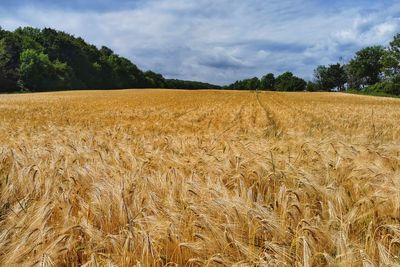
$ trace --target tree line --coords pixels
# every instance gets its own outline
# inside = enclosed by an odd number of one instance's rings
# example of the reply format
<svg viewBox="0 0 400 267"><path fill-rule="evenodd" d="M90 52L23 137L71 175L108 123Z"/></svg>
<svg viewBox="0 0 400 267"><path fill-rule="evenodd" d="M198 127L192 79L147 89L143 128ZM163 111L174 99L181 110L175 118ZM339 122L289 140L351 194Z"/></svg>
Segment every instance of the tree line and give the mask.
<svg viewBox="0 0 400 267"><path fill-rule="evenodd" d="M286 72L282 74L275 78L274 73L269 73L264 76L260 79L256 77L251 78L237 81L230 85L225 87L225 89L244 90L260 90L283 91L305 91L307 84L307 82L301 78L297 77L290 72Z"/></svg>
<svg viewBox="0 0 400 267"><path fill-rule="evenodd" d="M388 47L378 46L372 46L364 48L357 52L353 58L346 64L339 63L331 64L327 66L321 65L314 70L314 77L312 81L306 81L298 77L294 76L291 72L287 72L275 78L271 72L260 79L256 77L237 81L230 85L225 87L226 89L263 90L290 91L351 91L375 94L400 95L400 33L393 38Z"/></svg>
<svg viewBox="0 0 400 267"><path fill-rule="evenodd" d="M318 66L314 71L314 79L307 82L290 72L286 72L276 77L271 72L260 78L255 77L237 81L227 86L222 87L207 83L164 78L161 74L150 71L144 72L129 60L116 54L110 48L103 46L99 49L95 46L87 43L82 39L66 33L49 28L40 29L29 27L19 28L14 31L7 31L0 28L0 92L29 91L44 91L81 89L154 88L201 89L269 90L284 91L340 91L349 90L374 94L400 95L400 34L396 35L387 47L379 46L372 46L361 49L349 62Z"/></svg>
<svg viewBox="0 0 400 267"><path fill-rule="evenodd" d="M190 81L185 81L173 79L166 79L160 74L150 71L143 72L129 60L116 54L109 48L104 46L99 49L95 46L87 43L81 38L77 38L67 33L49 28L40 29L29 27L23 27L12 32L0 29L0 92L29 91L45 91L79 89L108 89L131 88L174 88L197 89L217 89L221 87L212 84Z"/></svg>

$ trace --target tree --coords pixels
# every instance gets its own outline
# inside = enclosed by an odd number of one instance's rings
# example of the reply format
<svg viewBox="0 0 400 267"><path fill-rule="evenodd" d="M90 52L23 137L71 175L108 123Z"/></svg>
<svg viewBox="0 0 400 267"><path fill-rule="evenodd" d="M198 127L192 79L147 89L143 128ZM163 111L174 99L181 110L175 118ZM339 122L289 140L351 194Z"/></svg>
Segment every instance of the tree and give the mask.
<svg viewBox="0 0 400 267"><path fill-rule="evenodd" d="M307 83L302 79L293 75L294 74L290 72L286 72L276 78L276 80L275 87L277 91L304 91L306 88Z"/></svg>
<svg viewBox="0 0 400 267"><path fill-rule="evenodd" d="M102 46L100 50L101 55L106 56L106 57L110 56L114 54L113 50L112 50L109 48L105 46Z"/></svg>
<svg viewBox="0 0 400 267"><path fill-rule="evenodd" d="M197 89L221 88L211 84L191 81L165 80L162 75L152 72L144 73L133 63L129 60L116 54L109 48L103 46L99 49L95 46L87 43L81 38L63 32L48 28L38 29L30 27L19 28L12 32L6 31L0 28L0 92L10 92L28 88L32 90L84 89L106 89L156 87L161 88L175 86L180 88Z"/></svg>
<svg viewBox="0 0 400 267"><path fill-rule="evenodd" d="M248 79L245 81L245 89L250 90L254 90L259 89L260 85L260 80L256 77L252 77L254 78Z"/></svg>
<svg viewBox="0 0 400 267"><path fill-rule="evenodd" d="M257 77L253 77L253 78L242 80L237 81L234 83L228 86L229 89L240 90L253 90L260 89L260 81Z"/></svg>
<svg viewBox="0 0 400 267"><path fill-rule="evenodd" d="M220 89L221 87L219 86L201 82L193 81L182 80L172 79L167 79L165 80L166 84L166 87L164 88L177 89Z"/></svg>
<svg viewBox="0 0 400 267"><path fill-rule="evenodd" d="M320 88L318 84L314 82L309 81L306 86L306 91L311 92L315 92L320 90Z"/></svg>
<svg viewBox="0 0 400 267"><path fill-rule="evenodd" d="M43 48L39 42L41 39L41 33L40 29L29 27L25 27L23 28L17 28L14 33L14 35L19 37L21 41L22 50L30 49L34 49L39 51L43 51Z"/></svg>
<svg viewBox="0 0 400 267"><path fill-rule="evenodd" d="M89 57L84 48L89 45L73 36L63 32L54 30L49 28L42 29L41 45L44 47L44 51L52 61L58 60L66 63L73 69L75 79L72 83L76 89L81 89L90 87L91 84L95 83L97 79L96 75L96 71L93 67L93 62L91 62Z"/></svg>
<svg viewBox="0 0 400 267"><path fill-rule="evenodd" d="M112 75L116 88L136 88L145 87L146 83L146 79L144 73L139 70L136 65L135 65L127 59L114 54L108 57L108 62L112 68Z"/></svg>
<svg viewBox="0 0 400 267"><path fill-rule="evenodd" d="M22 52L20 58L21 64L19 68L20 80L20 84L25 88L34 91L42 91L53 90L56 88L66 87L64 88L69 90L71 78L71 70L66 64L59 61L52 63L47 55L41 52L36 51L32 49L27 49Z"/></svg>
<svg viewBox="0 0 400 267"><path fill-rule="evenodd" d="M323 90L329 90L331 89L331 85L328 78L328 69L326 66L320 65L314 71L314 76L315 84L317 87L318 88L314 87L314 89Z"/></svg>
<svg viewBox="0 0 400 267"><path fill-rule="evenodd" d="M318 90L328 91L334 89L340 91L344 90L344 86L347 81L347 75L346 70L344 65L338 64L334 64L327 66L329 67L323 66L318 66L314 71L314 79L319 88Z"/></svg>
<svg viewBox="0 0 400 267"><path fill-rule="evenodd" d="M347 76L345 66L338 63L336 64L332 64L327 67L322 65L317 67L314 71L314 79L319 88L319 90L323 90L328 91L334 89L336 89L340 91L344 90L344 86L347 81Z"/></svg>
<svg viewBox="0 0 400 267"><path fill-rule="evenodd" d="M263 90L274 90L275 84L275 77L273 73L269 73L267 74L261 78L260 85L260 89Z"/></svg>
<svg viewBox="0 0 400 267"><path fill-rule="evenodd" d="M239 85L240 81L235 81L235 82L227 86L226 85L226 89L230 89L235 90L239 89Z"/></svg>
<svg viewBox="0 0 400 267"><path fill-rule="evenodd" d="M383 65L384 72L385 74L388 78L392 78L398 75L400 75L400 34L397 34L394 38L390 43L388 48L385 52L382 58L380 63Z"/></svg>
<svg viewBox="0 0 400 267"><path fill-rule="evenodd" d="M146 87L159 88L163 88L167 87L167 84L163 76L162 75L151 71L147 71L146 73L145 71L145 75L148 86Z"/></svg>
<svg viewBox="0 0 400 267"><path fill-rule="evenodd" d="M347 66L348 80L350 87L358 89L365 86L372 85L379 82L381 79L381 75L383 67L381 62L382 58L385 53L383 47L379 46L374 46L370 47L367 47L357 52L355 57L351 60Z"/></svg>
<svg viewBox="0 0 400 267"><path fill-rule="evenodd" d="M2 39L0 39L0 91L13 91L18 90L18 83L19 75L18 71L19 61L19 56L21 49L21 39L9 32L2 32Z"/></svg>
<svg viewBox="0 0 400 267"><path fill-rule="evenodd" d="M345 66L340 64L341 63L339 63L330 65L329 64L328 73L329 80L333 88L330 89L332 89L336 88L339 91L343 91L345 85L347 81L347 75L346 71Z"/></svg>

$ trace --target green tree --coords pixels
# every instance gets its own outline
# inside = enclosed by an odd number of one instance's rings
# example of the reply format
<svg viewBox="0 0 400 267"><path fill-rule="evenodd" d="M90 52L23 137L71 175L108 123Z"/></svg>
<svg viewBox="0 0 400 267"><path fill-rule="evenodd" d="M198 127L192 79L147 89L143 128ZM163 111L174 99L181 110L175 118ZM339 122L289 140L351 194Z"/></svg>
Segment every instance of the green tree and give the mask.
<svg viewBox="0 0 400 267"><path fill-rule="evenodd" d="M105 46L102 46L100 50L101 55L107 57L108 57L114 54L113 50Z"/></svg>
<svg viewBox="0 0 400 267"><path fill-rule="evenodd" d="M276 80L275 87L277 91L304 91L306 88L307 82L302 79L293 75L294 74L290 72L286 72L276 78Z"/></svg>
<svg viewBox="0 0 400 267"><path fill-rule="evenodd" d="M253 78L236 81L236 82L228 86L229 89L240 90L253 90L260 89L260 81L257 77L253 77Z"/></svg>
<svg viewBox="0 0 400 267"><path fill-rule="evenodd" d="M335 64L329 65L328 71L329 83L330 81L332 88L330 89L336 89L339 91L343 91L345 85L347 81L347 75L346 71L345 66L340 64L341 63L339 63Z"/></svg>
<svg viewBox="0 0 400 267"><path fill-rule="evenodd" d="M36 51L32 49L27 49L22 52L20 58L21 64L19 68L20 80L20 84L25 88L34 91L41 91L54 90L59 88L70 89L71 73L71 69L66 64L59 61L52 63L47 55L41 52Z"/></svg>
<svg viewBox="0 0 400 267"><path fill-rule="evenodd" d="M348 80L350 87L358 89L358 88L366 86L375 84L381 80L381 75L383 67L381 60L385 53L383 47L379 46L373 46L371 47L367 47L357 52L355 57L351 60L347 66Z"/></svg>
<svg viewBox="0 0 400 267"><path fill-rule="evenodd" d="M384 72L387 77L390 78L400 75L400 34L397 34L394 38L390 43L388 48L385 52L382 58L380 63L383 65Z"/></svg>
<svg viewBox="0 0 400 267"><path fill-rule="evenodd" d="M108 62L112 69L112 71L114 82L117 88L126 88L145 87L146 83L146 79L144 74L138 69L136 65L135 65L127 59L114 54L108 57Z"/></svg>
<svg viewBox="0 0 400 267"><path fill-rule="evenodd" d="M345 68L345 66L339 63L335 64L334 64L327 66L329 67L323 66L318 66L314 71L314 78L316 82L316 83L319 87L319 90L329 90L336 89L340 91L344 90L344 85L346 84L347 80L347 76Z"/></svg>
<svg viewBox="0 0 400 267"><path fill-rule="evenodd" d="M311 92L315 92L320 90L320 87L317 83L309 81L306 86L306 91Z"/></svg>
<svg viewBox="0 0 400 267"><path fill-rule="evenodd" d="M162 75L151 71L148 71L144 73L147 81L148 87L159 88L166 88L167 86L167 84L163 76Z"/></svg>
<svg viewBox="0 0 400 267"><path fill-rule="evenodd" d="M263 90L274 90L275 86L275 77L273 73L269 73L265 75L261 78L260 85L260 89Z"/></svg>
<svg viewBox="0 0 400 267"><path fill-rule="evenodd" d="M314 77L315 85L319 88L315 88L313 89L318 89L318 91L322 90L329 90L331 86L331 85L328 79L328 69L326 66L320 65L314 71Z"/></svg>
<svg viewBox="0 0 400 267"><path fill-rule="evenodd" d="M85 42L82 38L78 38L64 32L48 28L42 30L30 27L16 29L13 33L0 28L0 91L6 92L19 90L21 86L35 90L82 89L112 89L116 88L167 87L176 86L180 88L196 89L221 88L218 86L201 82L172 80L166 80L159 74L152 72L144 73L134 64L129 60L114 53L110 48L104 47L98 48Z"/></svg>
<svg viewBox="0 0 400 267"><path fill-rule="evenodd" d="M166 83L166 87L164 88L179 89L220 89L221 87L216 85L212 85L212 84L194 81L181 80L175 79L166 79L165 81Z"/></svg>
<svg viewBox="0 0 400 267"><path fill-rule="evenodd" d="M42 30L41 45L45 48L44 52L48 55L50 60L54 61L57 60L67 63L73 70L75 79L73 82L75 89L81 89L91 87L91 85L97 81L96 73L96 69L92 66L94 62L90 61L89 55L85 52L85 47L88 46L82 39L76 38L66 33L47 28Z"/></svg>
<svg viewBox="0 0 400 267"><path fill-rule="evenodd" d="M19 75L18 71L19 61L19 56L21 49L21 39L9 32L2 32L2 39L0 39L0 91L13 91L18 90L18 83Z"/></svg>
<svg viewBox="0 0 400 267"><path fill-rule="evenodd" d="M14 35L19 37L21 41L21 44L22 50L31 49L42 51L44 50L43 46L38 42L40 41L42 35L40 29L29 27L25 27L23 28L17 28L14 33Z"/></svg>
<svg viewBox="0 0 400 267"><path fill-rule="evenodd" d="M256 77L252 77L254 78L248 79L245 81L245 89L250 90L254 90L259 89L260 85L260 80Z"/></svg>

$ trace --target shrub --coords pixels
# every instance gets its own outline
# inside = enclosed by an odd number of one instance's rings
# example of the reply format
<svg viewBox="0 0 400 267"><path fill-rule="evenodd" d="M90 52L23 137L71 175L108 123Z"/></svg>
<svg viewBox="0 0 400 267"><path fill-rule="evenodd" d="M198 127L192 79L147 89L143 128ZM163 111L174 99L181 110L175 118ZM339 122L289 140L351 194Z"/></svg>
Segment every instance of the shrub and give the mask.
<svg viewBox="0 0 400 267"><path fill-rule="evenodd" d="M382 94L396 95L400 95L400 77L397 77L393 79L393 80L381 82L368 87L365 91L368 93L377 94Z"/></svg>

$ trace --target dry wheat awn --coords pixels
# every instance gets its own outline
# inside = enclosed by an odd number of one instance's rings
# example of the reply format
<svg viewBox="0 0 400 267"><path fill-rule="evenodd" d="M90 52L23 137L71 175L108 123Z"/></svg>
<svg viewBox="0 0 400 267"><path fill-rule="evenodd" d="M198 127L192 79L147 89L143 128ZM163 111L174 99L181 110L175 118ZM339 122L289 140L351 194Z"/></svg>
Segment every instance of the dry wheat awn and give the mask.
<svg viewBox="0 0 400 267"><path fill-rule="evenodd" d="M222 91L127 90L123 91L83 91L0 96L0 266L305 266L400 266L400 101L395 99L324 93L261 93Z"/></svg>

